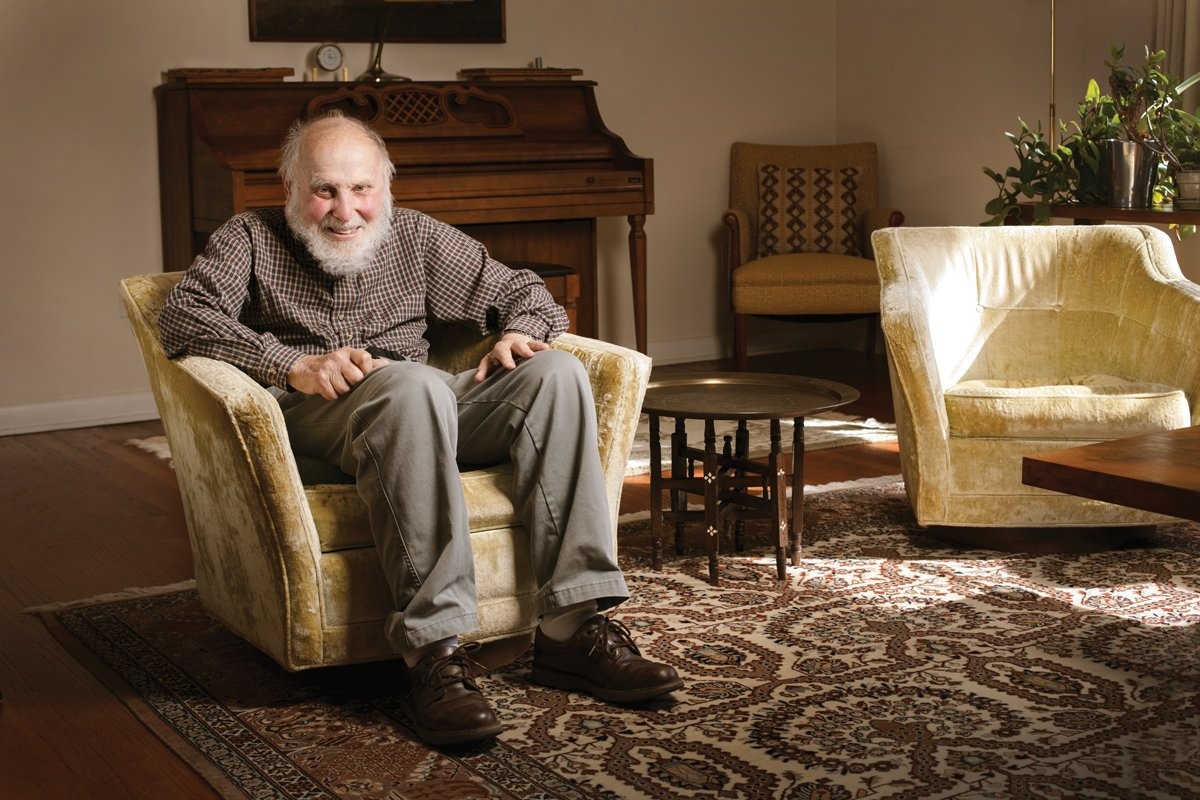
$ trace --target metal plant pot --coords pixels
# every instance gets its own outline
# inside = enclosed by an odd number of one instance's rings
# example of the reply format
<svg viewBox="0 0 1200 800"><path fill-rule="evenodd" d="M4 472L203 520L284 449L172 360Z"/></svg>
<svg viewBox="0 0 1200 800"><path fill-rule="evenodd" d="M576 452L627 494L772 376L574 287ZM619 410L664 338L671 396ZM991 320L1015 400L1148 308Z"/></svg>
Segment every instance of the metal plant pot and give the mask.
<svg viewBox="0 0 1200 800"><path fill-rule="evenodd" d="M1107 150L1111 184L1110 205L1120 208L1148 208L1151 204L1153 181L1160 156L1139 142L1111 139L1105 141Z"/></svg>

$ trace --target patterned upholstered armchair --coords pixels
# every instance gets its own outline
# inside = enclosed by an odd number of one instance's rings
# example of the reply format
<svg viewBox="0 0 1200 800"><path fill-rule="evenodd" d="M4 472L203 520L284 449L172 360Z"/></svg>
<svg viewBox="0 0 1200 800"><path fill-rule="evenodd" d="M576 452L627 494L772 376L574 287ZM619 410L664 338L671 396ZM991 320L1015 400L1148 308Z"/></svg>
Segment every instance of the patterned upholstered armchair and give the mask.
<svg viewBox="0 0 1200 800"><path fill-rule="evenodd" d="M183 273L164 273L127 278L120 284L123 301L142 353L173 458L183 502L201 603L220 621L290 670L394 657L384 637L383 621L392 603L369 530L366 511L350 478L329 466L293 457L278 404L267 390L230 364L199 357L165 358L156 329L164 298ZM511 467L503 465L463 473L476 567L480 628L463 639L483 641L522 635L534 629L532 580L525 529L519 524L509 495ZM650 369L650 358L629 349L566 333L552 344L577 354L589 374L597 408L598 441L615 536L620 493ZM452 372L472 368L490 347L492 341L460 327L432 335L430 362Z"/></svg>
<svg viewBox="0 0 1200 800"><path fill-rule="evenodd" d="M729 296L733 313L734 353L738 370L747 369L747 321L750 316L797 321L835 321L867 317L867 354L874 353L879 306L879 285L869 235L881 227L902 225L904 218L899 210L879 208L877 150L874 143L824 146L793 146L734 143L731 150L729 208L722 217L728 233Z"/></svg>

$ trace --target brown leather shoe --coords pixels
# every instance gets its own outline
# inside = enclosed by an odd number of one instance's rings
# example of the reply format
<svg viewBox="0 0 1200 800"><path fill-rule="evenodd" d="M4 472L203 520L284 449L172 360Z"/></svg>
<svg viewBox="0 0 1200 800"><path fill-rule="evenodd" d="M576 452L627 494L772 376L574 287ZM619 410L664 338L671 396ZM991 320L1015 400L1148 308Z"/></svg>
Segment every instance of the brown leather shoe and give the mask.
<svg viewBox="0 0 1200 800"><path fill-rule="evenodd" d="M674 668L642 657L627 628L621 623L602 615L596 615L581 625L574 635L564 642L557 642L544 635L539 628L535 637L532 679L539 684L558 689L584 691L608 702L619 703L639 702L663 695L682 687L683 683Z"/></svg>
<svg viewBox="0 0 1200 800"><path fill-rule="evenodd" d="M503 727L470 674L470 645L460 647L439 647L426 654L414 667L405 669L410 690L403 700L419 737L426 743L437 746L463 744L490 738L500 733Z"/></svg>

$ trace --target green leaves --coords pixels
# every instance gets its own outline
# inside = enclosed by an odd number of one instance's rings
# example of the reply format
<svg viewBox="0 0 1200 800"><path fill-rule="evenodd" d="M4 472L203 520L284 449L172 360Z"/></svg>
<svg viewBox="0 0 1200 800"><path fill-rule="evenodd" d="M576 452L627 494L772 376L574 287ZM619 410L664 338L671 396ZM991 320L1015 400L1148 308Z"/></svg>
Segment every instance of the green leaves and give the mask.
<svg viewBox="0 0 1200 800"><path fill-rule="evenodd" d="M997 196L986 203L985 210L989 217L984 225L1000 225L1012 218L1023 217L1022 203L1036 223L1049 223L1051 205L1074 203L1099 205L1110 202L1102 143L1109 139L1125 139L1140 142L1161 157L1169 168L1160 168L1154 197L1168 200L1174 193L1173 169L1200 167L1200 111L1190 114L1175 106L1182 92L1200 83L1200 72L1180 81L1165 71L1166 52L1145 48L1143 64L1137 67L1124 63L1125 46L1110 45L1108 85L1112 94L1103 94L1099 82L1090 79L1078 108L1078 121L1057 122L1060 143L1056 145L1042 134L1040 121L1034 130L1021 119L1019 133L1006 132L1017 162L1000 173L985 166L982 171L996 186Z"/></svg>
<svg viewBox="0 0 1200 800"><path fill-rule="evenodd" d="M1019 120L1020 126L1019 134L1006 133L1017 159L1017 166L1010 166L1001 174L986 166L982 170L997 186L998 195L986 204L985 211L990 217L984 225L1002 225L1010 217L1019 217L1021 213L1020 203L1032 201L1032 212L1035 222L1047 222L1050 217L1050 205L1074 201L1074 188L1079 180L1079 172L1074 165L1074 152L1066 142L1056 145L1045 137L1039 124L1036 129L1031 129L1023 120Z"/></svg>

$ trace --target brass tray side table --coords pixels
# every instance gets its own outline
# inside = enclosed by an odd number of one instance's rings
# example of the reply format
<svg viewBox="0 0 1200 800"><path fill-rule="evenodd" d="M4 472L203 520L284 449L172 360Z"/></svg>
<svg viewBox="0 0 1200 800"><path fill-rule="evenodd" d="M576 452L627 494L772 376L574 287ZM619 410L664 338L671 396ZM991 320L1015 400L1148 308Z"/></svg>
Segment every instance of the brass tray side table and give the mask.
<svg viewBox="0 0 1200 800"><path fill-rule="evenodd" d="M667 522L675 524L677 552L681 547L684 523L702 520L707 538L709 581L718 584L718 541L732 523L739 548L745 520L769 519L777 529L776 560L778 580L785 580L787 554L798 564L803 530L803 497L804 417L854 402L860 393L848 385L807 377L767 373L707 372L649 382L642 409L649 417L651 523L653 568L662 569L662 533ZM748 420L770 420L770 449L765 462L749 459ZM788 481L782 462L781 419L794 420L793 443L792 502L785 503ZM663 478L660 417L674 417L675 427L670 439L670 478ZM704 448L689 446L685 422L689 419L704 420ZM718 452L714 421L735 420L738 424L735 435L726 437ZM703 497L703 511L688 509L689 494ZM670 510L663 509L663 491L670 492ZM695 465L703 465L700 477L695 475Z"/></svg>

